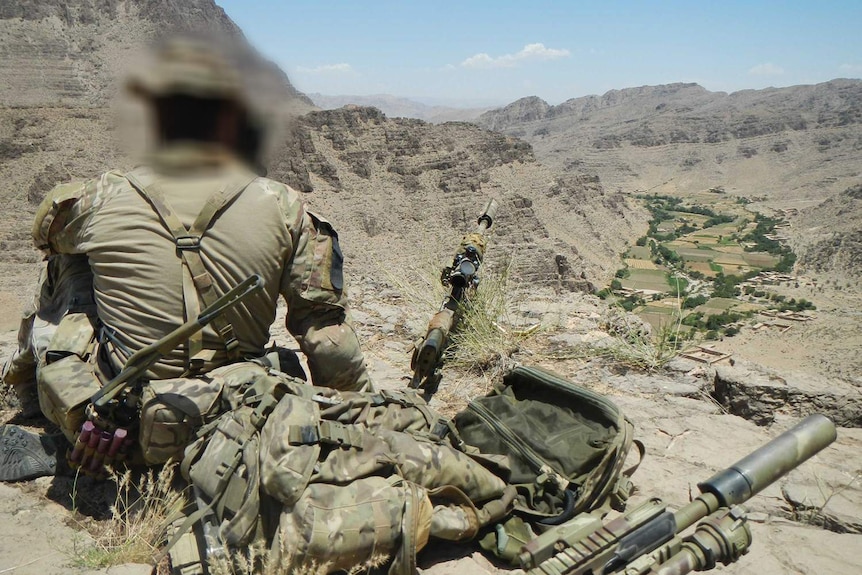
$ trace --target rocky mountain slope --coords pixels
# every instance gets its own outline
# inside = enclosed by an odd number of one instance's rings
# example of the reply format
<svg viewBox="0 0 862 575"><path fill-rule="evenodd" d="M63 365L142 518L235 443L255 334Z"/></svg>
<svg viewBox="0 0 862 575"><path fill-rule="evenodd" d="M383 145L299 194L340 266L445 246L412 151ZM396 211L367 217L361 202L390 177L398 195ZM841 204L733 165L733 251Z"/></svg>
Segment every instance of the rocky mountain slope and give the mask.
<svg viewBox="0 0 862 575"><path fill-rule="evenodd" d="M598 174L611 189L684 192L720 186L743 195L763 197L786 208L810 206L854 183L859 177L858 153L862 146L862 80L836 80L822 84L777 89L747 90L733 93L711 92L696 84L675 84L614 90L603 95L575 98L553 107L537 97L521 99L503 108L485 113L477 121L480 125L522 137L533 144L539 159L557 168Z"/></svg>
<svg viewBox="0 0 862 575"><path fill-rule="evenodd" d="M373 270L385 262L391 271L400 272L408 261L451 255L463 233L475 227L475 219L489 197L497 198L502 203L493 230L492 261L512 257L517 281L566 289L590 290L608 280L618 264L617 253L644 223L645 213L620 194L606 192L596 178L557 175L536 161L529 144L461 122L436 125L409 119L390 119L374 108L347 107L342 109L309 113L298 121L293 140L277 153L272 176L313 190L309 202L335 220L345 238L345 249L356 270Z"/></svg>
<svg viewBox="0 0 862 575"><path fill-rule="evenodd" d="M862 279L862 184L849 188L814 207L803 212L798 221L798 229L800 258L799 263L800 268L811 273L821 274L825 273L855 283Z"/></svg>
<svg viewBox="0 0 862 575"><path fill-rule="evenodd" d="M348 105L354 105L374 107L380 110L389 117L401 117L419 119L435 123L451 121L472 121L485 112L489 111L492 107L460 107L437 105L430 105L407 98L384 94L360 96L352 95L327 95L316 93L312 93L307 96L319 107L326 110L339 108Z"/></svg>
<svg viewBox="0 0 862 575"><path fill-rule="evenodd" d="M614 90L603 95L575 98L553 107L537 97L523 98L501 109L487 112L477 120L480 125L524 138L533 144L538 159L562 171L597 173L608 188L617 191L648 191L683 195L714 188L755 200L753 209L788 209L791 215L814 208L829 197L843 206L839 220L847 229L840 239L829 237L827 244L809 245L808 227L801 222L789 231L796 245L810 252L842 250L845 241L852 245L862 225L862 213L838 193L862 180L858 158L862 147L862 80L835 80L821 84L726 93L709 91L696 84L675 84ZM842 274L851 266L855 275L862 273L856 259L836 258ZM829 257L824 254L811 269L822 272Z"/></svg>

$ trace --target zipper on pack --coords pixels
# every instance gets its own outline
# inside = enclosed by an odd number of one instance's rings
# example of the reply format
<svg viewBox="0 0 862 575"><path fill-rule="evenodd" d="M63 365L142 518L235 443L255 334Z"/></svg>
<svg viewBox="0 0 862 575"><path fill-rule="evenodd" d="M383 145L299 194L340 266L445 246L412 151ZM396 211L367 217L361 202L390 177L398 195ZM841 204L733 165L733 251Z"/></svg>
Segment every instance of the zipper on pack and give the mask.
<svg viewBox="0 0 862 575"><path fill-rule="evenodd" d="M471 400L466 408L474 413L487 425L499 434L506 443L520 453L534 468L534 472L539 473L550 471L567 482L569 479L552 468L528 445L520 438L506 425L501 421L489 410L484 406Z"/></svg>

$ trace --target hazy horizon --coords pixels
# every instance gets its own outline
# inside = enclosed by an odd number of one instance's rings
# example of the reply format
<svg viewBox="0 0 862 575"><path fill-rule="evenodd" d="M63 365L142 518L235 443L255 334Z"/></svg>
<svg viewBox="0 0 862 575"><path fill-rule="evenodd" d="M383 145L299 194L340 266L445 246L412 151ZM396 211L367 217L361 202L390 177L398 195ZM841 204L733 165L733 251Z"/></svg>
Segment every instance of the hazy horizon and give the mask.
<svg viewBox="0 0 862 575"><path fill-rule="evenodd" d="M837 78L859 78L862 74L862 1L787 2L730 0L706 6L678 0L647 4L630 0L585 3L541 0L532 3L496 1L418 3L381 0L370 4L338 0L322 3L307 0L242 2L238 0L217 0L251 42L267 57L282 67L299 90L327 95L393 95L417 101L493 102L497 106L533 94L553 104L572 98L637 86L693 81L711 91L723 92L818 83Z"/></svg>
<svg viewBox="0 0 862 575"><path fill-rule="evenodd" d="M435 106L461 108L478 108L500 106L505 106L517 100L535 96L541 98L551 105L558 105L568 100L592 96L601 96L608 92L575 95L562 100L554 100L542 98L536 94L525 94L512 100L474 99L461 100L456 98L440 98L406 95L386 93L352 94L334 94L318 92L304 92L308 97L319 96L330 98L367 98L388 97L407 100L429 106ZM790 84L786 85L767 86L762 88L743 88L731 91L711 90L705 86L700 85L712 93L725 93L729 94L749 90L761 90L786 88L805 84ZM609 90L622 90L647 86L667 85L692 82L668 82L660 84L649 84L634 86L620 86ZM836 77L807 85L810 85L843 80L856 81L862 81L860 78Z"/></svg>

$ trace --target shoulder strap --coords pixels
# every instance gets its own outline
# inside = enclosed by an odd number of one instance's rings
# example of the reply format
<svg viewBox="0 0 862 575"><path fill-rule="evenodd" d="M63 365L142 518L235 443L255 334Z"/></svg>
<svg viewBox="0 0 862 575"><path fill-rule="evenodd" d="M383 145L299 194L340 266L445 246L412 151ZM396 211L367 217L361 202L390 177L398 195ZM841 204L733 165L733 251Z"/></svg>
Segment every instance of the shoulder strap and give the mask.
<svg viewBox="0 0 862 575"><path fill-rule="evenodd" d="M177 214L171 207L156 180L149 171L139 168L125 174L126 178L152 207L173 237L183 265L183 293L186 321L200 314L201 300L205 306L212 305L219 297L212 278L205 266L200 254L200 243L203 236L220 212L225 209L257 176L245 176L230 182L208 199L190 228L186 228ZM238 343L232 326L222 315L213 319L213 324L230 358L235 360L238 355ZM201 368L209 355L203 348L202 332L199 331L189 339L189 370L192 374Z"/></svg>

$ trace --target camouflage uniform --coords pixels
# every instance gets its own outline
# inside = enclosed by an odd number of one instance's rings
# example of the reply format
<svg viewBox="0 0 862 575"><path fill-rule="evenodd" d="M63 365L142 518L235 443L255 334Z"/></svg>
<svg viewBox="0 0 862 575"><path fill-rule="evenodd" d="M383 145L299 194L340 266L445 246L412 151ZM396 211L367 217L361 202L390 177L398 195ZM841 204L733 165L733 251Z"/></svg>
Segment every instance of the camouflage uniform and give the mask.
<svg viewBox="0 0 862 575"><path fill-rule="evenodd" d="M18 349L3 366L2 381L13 388L18 397L25 418L40 414L39 406L36 400L36 366L45 361L45 354L62 318L69 313L83 313L95 317L95 306L92 296L92 275L85 255L56 255L48 258L39 278L39 291L23 313L18 335Z"/></svg>
<svg viewBox="0 0 862 575"><path fill-rule="evenodd" d="M128 174L112 171L84 183L58 186L47 195L36 215L33 230L34 243L52 259L86 258L92 270L93 294L102 331L102 351L108 371L117 371L131 354L149 344L206 306L205 290L220 295L253 273L263 276L265 292L227 313L225 319L237 349L228 350L219 326L205 328L199 341L191 341L153 366L148 376L153 379L171 378L186 373L202 373L235 359L263 355L280 294L288 303L287 326L305 352L314 383L341 389L360 389L370 384L357 337L350 321L337 234L326 220L308 211L295 190L273 180L256 176L237 155L215 144L184 142L164 145L148 158L147 167L132 171L147 187L158 188L158 200L129 181ZM242 87L222 61L197 46L173 45L164 51L154 67L130 81L130 89L147 97L178 94L236 102L243 108ZM166 212L188 230L217 195L232 185L238 188L191 244L181 246L164 217ZM200 265L192 272L182 252L194 251ZM26 364L36 353L23 352L19 363Z"/></svg>
<svg viewBox="0 0 862 575"><path fill-rule="evenodd" d="M265 296L253 298L228 314L242 356L262 356L276 312L277 297L281 294L288 302L287 326L308 358L313 380L319 384L340 388L358 389L367 382L363 358L348 316L337 235L326 221L307 211L295 190L272 180L257 177L239 194L206 231L197 248L218 292L223 293L253 273L261 274L265 282ZM98 314L108 336L105 344L113 369L119 368L131 353L153 342L193 314L184 298L184 274L188 273L179 258L173 237L143 195L120 172L109 172L69 193L67 186L49 194L38 211L33 233L37 246L53 254L87 254L93 273L93 285ZM183 223L189 226L215 190L234 180L253 177L239 162L219 151L185 145L159 151L150 162L160 188ZM176 377L187 371L188 348L180 348L157 364L150 375L154 379ZM229 360L214 327L203 331L203 349L211 352L199 370L205 372Z"/></svg>

